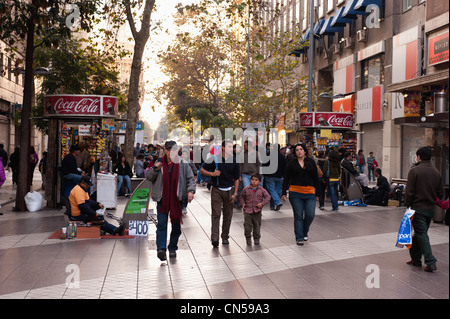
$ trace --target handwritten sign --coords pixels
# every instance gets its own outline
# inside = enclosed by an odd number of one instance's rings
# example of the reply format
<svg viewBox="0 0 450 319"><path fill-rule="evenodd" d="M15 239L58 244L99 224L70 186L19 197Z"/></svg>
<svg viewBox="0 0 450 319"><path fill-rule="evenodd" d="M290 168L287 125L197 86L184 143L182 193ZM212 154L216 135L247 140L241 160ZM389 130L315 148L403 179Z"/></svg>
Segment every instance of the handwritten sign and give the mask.
<svg viewBox="0 0 450 319"><path fill-rule="evenodd" d="M129 235L140 236L148 236L148 230L149 228L148 221L135 221L131 220L130 222L129 220Z"/></svg>

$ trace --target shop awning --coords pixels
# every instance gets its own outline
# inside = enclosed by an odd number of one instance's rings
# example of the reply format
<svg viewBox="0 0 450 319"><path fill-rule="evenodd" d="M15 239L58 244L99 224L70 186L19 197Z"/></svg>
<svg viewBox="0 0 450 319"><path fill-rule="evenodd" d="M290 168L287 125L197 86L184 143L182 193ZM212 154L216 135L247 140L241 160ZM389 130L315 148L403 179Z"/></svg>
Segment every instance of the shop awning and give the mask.
<svg viewBox="0 0 450 319"><path fill-rule="evenodd" d="M355 7L359 2L359 0L349 0L343 10L342 17L347 18L352 18L356 19L356 16L359 15L366 15L365 8L367 7L359 7L359 9L356 9Z"/></svg>
<svg viewBox="0 0 450 319"><path fill-rule="evenodd" d="M425 116L404 117L396 118L394 120L394 124L400 125L420 127L431 128L436 128L449 129L449 112L444 112L442 113L437 113L433 115Z"/></svg>
<svg viewBox="0 0 450 319"><path fill-rule="evenodd" d="M403 92L407 90L418 91L424 91L424 86L435 85L448 85L449 77L448 70L435 73L426 75L409 80L397 83L386 85L386 93Z"/></svg>
<svg viewBox="0 0 450 319"><path fill-rule="evenodd" d="M330 17L324 21L323 25L319 34L322 36L323 35L335 35L333 34L340 31L344 28L342 27L335 27L331 26L331 23L334 17Z"/></svg>
<svg viewBox="0 0 450 319"><path fill-rule="evenodd" d="M331 26L334 27L345 27L345 25L354 21L356 19L352 18L346 18L342 16L344 11L345 7L341 7L343 8L338 9L335 14L331 22Z"/></svg>
<svg viewBox="0 0 450 319"><path fill-rule="evenodd" d="M356 10L365 11L368 6L371 5L375 5L379 7L381 7L382 3L382 0L359 0L355 5L354 9Z"/></svg>
<svg viewBox="0 0 450 319"><path fill-rule="evenodd" d="M319 37L319 33L323 24L324 20L322 19L321 19L315 23L314 28L314 36ZM310 28L308 28L305 32L305 33L302 38L302 43L303 43L309 40L310 32Z"/></svg>

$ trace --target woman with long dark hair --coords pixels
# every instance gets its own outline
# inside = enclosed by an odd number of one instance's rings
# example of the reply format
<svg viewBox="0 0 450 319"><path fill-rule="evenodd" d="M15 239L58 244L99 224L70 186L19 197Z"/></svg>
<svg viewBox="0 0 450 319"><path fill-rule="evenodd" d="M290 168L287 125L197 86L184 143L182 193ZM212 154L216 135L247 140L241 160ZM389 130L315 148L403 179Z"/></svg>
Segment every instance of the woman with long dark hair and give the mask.
<svg viewBox="0 0 450 319"><path fill-rule="evenodd" d="M315 190L319 183L318 176L318 169L314 160L308 156L308 150L305 144L299 143L293 147L293 156L292 160L288 162L285 175L282 186L282 194L281 199L285 202L287 193L289 189L289 200L293 209L294 219L294 231L297 245L303 245L304 241L308 240L308 232L315 215L315 209L316 203L315 194Z"/></svg>
<svg viewBox="0 0 450 319"><path fill-rule="evenodd" d="M132 172L131 167L127 161L125 155L121 154L118 161L115 166L113 170L113 173L117 173L118 182L117 189L117 196L119 196L121 187L124 181L125 180L128 191L129 192L124 195L129 196L132 192L131 186L131 182Z"/></svg>

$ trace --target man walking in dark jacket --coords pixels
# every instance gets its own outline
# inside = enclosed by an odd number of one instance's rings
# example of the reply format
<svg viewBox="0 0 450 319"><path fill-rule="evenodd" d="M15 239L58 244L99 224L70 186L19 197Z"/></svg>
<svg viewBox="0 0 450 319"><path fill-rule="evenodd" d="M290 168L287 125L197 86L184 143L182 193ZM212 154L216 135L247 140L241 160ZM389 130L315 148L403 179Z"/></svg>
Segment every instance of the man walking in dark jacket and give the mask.
<svg viewBox="0 0 450 319"><path fill-rule="evenodd" d="M433 255L428 235L428 229L434 214L434 207L436 203L436 198L442 199L443 195L443 185L441 175L437 169L433 167L430 161L432 156L432 151L430 147L422 147L417 150L416 154L418 163L409 171L405 193L405 203L407 207L411 207L415 212L412 223L415 233L412 240L412 245L409 251L412 259L406 263L415 266L421 266L421 260L423 255L426 266L424 270L428 272L432 272L436 270L436 259Z"/></svg>
<svg viewBox="0 0 450 319"><path fill-rule="evenodd" d="M270 195L271 196L270 203L270 209L278 211L282 207L281 195L281 191L283 179L286 168L286 161L285 157L281 154L280 149L280 144L274 144L273 152L277 152L278 156L278 160L277 163L272 163L273 165L277 165L277 170L272 174L264 175L265 183L265 187ZM267 163L263 164L263 166L270 166L271 164L269 160ZM269 150L267 155L271 155Z"/></svg>

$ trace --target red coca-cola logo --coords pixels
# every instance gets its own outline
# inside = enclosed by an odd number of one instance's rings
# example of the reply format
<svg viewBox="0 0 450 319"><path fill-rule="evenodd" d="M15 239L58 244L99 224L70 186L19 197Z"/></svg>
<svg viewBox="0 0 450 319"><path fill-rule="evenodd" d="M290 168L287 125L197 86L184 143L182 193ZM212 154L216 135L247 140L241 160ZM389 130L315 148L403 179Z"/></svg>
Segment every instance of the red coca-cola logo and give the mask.
<svg viewBox="0 0 450 319"><path fill-rule="evenodd" d="M59 113L82 114L99 114L100 100L99 98L84 97L78 100L68 100L62 97L56 101L54 105L54 109Z"/></svg>
<svg viewBox="0 0 450 319"><path fill-rule="evenodd" d="M328 118L328 123L332 126L346 127L350 127L350 129L353 125L353 116L351 115L347 115L345 116L333 114Z"/></svg>
<svg viewBox="0 0 450 319"><path fill-rule="evenodd" d="M333 128L331 127L348 128L353 128L353 114L343 113L335 113L329 112L317 113L312 112L308 113L300 113L299 125L302 127L326 127Z"/></svg>
<svg viewBox="0 0 450 319"><path fill-rule="evenodd" d="M300 126L312 126L313 122L313 115L312 113L309 113L305 114L301 114L300 119Z"/></svg>

